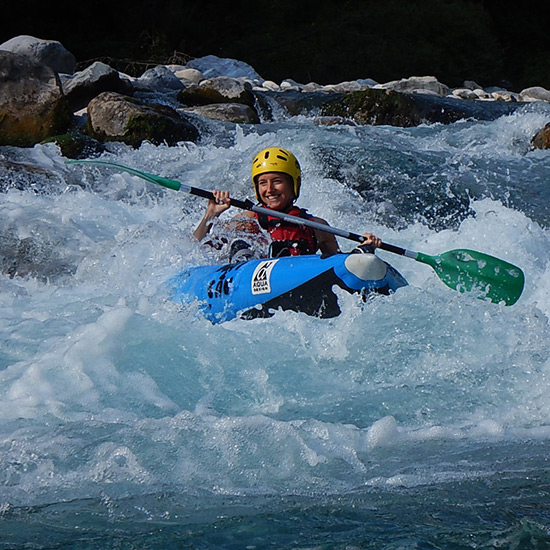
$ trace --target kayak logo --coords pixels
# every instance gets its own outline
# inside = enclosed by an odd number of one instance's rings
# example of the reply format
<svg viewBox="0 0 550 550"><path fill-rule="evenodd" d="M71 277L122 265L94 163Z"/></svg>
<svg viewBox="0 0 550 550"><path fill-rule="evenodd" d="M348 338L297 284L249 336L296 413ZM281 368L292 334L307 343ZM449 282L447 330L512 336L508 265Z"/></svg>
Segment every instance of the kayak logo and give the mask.
<svg viewBox="0 0 550 550"><path fill-rule="evenodd" d="M260 262L254 271L251 282L251 291L253 295L271 293L271 287L270 283L271 273L275 264L276 264L278 260L269 260Z"/></svg>

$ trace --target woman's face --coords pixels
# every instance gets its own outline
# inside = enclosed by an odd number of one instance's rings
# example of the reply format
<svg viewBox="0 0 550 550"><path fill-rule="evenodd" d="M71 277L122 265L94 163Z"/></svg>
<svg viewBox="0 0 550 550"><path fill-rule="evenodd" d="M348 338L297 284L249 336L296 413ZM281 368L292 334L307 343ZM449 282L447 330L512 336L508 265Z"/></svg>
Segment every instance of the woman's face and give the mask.
<svg viewBox="0 0 550 550"><path fill-rule="evenodd" d="M268 207L275 210L282 211L286 210L290 205L295 197L294 192L292 179L288 174L277 172L272 172L259 175L257 179L258 193L262 202Z"/></svg>

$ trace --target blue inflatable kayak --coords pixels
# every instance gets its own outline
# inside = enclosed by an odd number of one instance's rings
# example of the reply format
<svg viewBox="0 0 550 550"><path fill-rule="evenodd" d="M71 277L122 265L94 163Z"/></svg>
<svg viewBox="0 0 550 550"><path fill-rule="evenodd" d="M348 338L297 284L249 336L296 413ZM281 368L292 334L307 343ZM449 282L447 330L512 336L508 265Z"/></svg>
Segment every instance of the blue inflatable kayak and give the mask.
<svg viewBox="0 0 550 550"><path fill-rule="evenodd" d="M389 294L408 283L396 269L373 254L350 253L325 256L315 255L291 256L267 259L256 259L234 264L219 266L200 266L187 269L170 280L168 284L174 301L184 304L197 302L202 313L213 323L220 323L238 317L246 319L271 316L276 309L291 310L323 318L335 317L341 313L336 294L332 291L334 285L352 293L359 293L366 295L370 293Z"/></svg>

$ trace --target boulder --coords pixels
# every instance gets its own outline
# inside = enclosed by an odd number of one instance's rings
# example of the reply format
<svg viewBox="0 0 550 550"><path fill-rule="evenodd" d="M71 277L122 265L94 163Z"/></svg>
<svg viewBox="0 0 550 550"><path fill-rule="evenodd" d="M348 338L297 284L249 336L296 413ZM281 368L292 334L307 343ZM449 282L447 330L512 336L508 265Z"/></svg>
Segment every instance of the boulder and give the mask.
<svg viewBox="0 0 550 550"><path fill-rule="evenodd" d="M100 141L120 141L134 147L139 147L143 141L149 141L155 144L165 143L172 145L182 141L197 141L199 137L198 129L173 109L167 106L155 104L143 104L129 97L112 92L104 92L90 102L87 109L88 115L87 134Z"/></svg>
<svg viewBox="0 0 550 550"><path fill-rule="evenodd" d="M423 77L412 77L373 86L376 88L401 92L406 93L432 93L441 96L446 96L451 93L451 89L441 83L433 76L425 76Z"/></svg>
<svg viewBox="0 0 550 550"><path fill-rule="evenodd" d="M550 101L550 91L542 87L536 86L537 87L532 87L522 90L519 95L521 101Z"/></svg>
<svg viewBox="0 0 550 550"><path fill-rule="evenodd" d="M361 91L372 87L373 86L365 85L358 81L348 81L337 84L325 85L322 89L327 92L346 93L357 91Z"/></svg>
<svg viewBox="0 0 550 550"><path fill-rule="evenodd" d="M198 85L192 85L185 89L179 92L177 97L178 101L185 105L192 106L196 106L220 103L237 103L247 105L251 107L254 105L254 97L252 91L252 87L248 82L228 77L217 77L210 79L204 80Z"/></svg>
<svg viewBox="0 0 550 550"><path fill-rule="evenodd" d="M423 123L437 123L448 124L459 120L471 118L479 120L493 120L498 117L513 112L516 108L514 103L500 102L487 103L476 100L464 100L420 94L406 94L393 91L376 89L369 89L362 92L355 92L345 95L341 100L324 106L321 113L325 116L338 116L352 120L358 124L387 125L403 127L416 126Z"/></svg>
<svg viewBox="0 0 550 550"><path fill-rule="evenodd" d="M550 122L544 126L545 127L538 131L532 140L532 144L534 148L541 149L550 149Z"/></svg>
<svg viewBox="0 0 550 550"><path fill-rule="evenodd" d="M477 99L479 98L477 94L475 93L474 89L466 88L459 88L455 89L452 91L452 95L462 99Z"/></svg>
<svg viewBox="0 0 550 550"><path fill-rule="evenodd" d="M274 92L265 90L255 92L257 109L261 114L263 120L273 120L273 113L281 112L291 116L307 115L311 113L318 114L318 112L328 106L341 101L345 95L340 93L327 93L323 91L311 92L292 90Z"/></svg>
<svg viewBox="0 0 550 550"><path fill-rule="evenodd" d="M473 91L477 89L481 89L482 87L474 81L470 80L465 80L463 86L465 88Z"/></svg>
<svg viewBox="0 0 550 550"><path fill-rule="evenodd" d="M512 93L514 92L504 91L492 91L491 94L492 98L498 101L506 101L513 102L518 100L518 94Z"/></svg>
<svg viewBox="0 0 550 550"><path fill-rule="evenodd" d="M43 282L47 282L72 275L76 270L76 259L64 256L67 247L61 238L48 235L46 230L42 232L38 230L29 231L30 236L21 237L16 228L0 228L0 271L11 278L31 276Z"/></svg>
<svg viewBox="0 0 550 550"><path fill-rule="evenodd" d="M270 80L267 80L263 82L262 87L263 89L271 91L280 91L281 89L280 85Z"/></svg>
<svg viewBox="0 0 550 550"><path fill-rule="evenodd" d="M85 135L78 133L67 133L49 138L41 143L55 143L64 157L74 159L83 159L98 156L105 151L105 146L101 143Z"/></svg>
<svg viewBox="0 0 550 550"><path fill-rule="evenodd" d="M67 101L63 94L57 74L48 66L37 63L26 56L6 51L0 51L0 145L13 145L23 147L30 147L50 136L65 132L71 123L72 117Z"/></svg>
<svg viewBox="0 0 550 550"><path fill-rule="evenodd" d="M414 110L412 101L404 94L388 90L370 89L362 92L354 92L346 95L340 102L324 107L321 113L325 116L338 116L350 119L359 124L388 125L404 127L415 126L421 123L420 114Z"/></svg>
<svg viewBox="0 0 550 550"><path fill-rule="evenodd" d="M281 82L280 87L282 91L301 91L304 87L304 85L295 81L295 80L288 78L286 79L285 79Z"/></svg>
<svg viewBox="0 0 550 550"><path fill-rule="evenodd" d="M144 72L134 83L135 86L158 92L169 93L183 89L185 86L181 81L170 69L162 65L160 65Z"/></svg>
<svg viewBox="0 0 550 550"><path fill-rule="evenodd" d="M184 83L188 84L197 84L204 80L204 76L199 70L190 68L183 68L174 71L175 76Z"/></svg>
<svg viewBox="0 0 550 550"><path fill-rule="evenodd" d="M240 124L256 124L260 122L256 111L247 105L232 103L219 103L186 108L186 111L209 119Z"/></svg>
<svg viewBox="0 0 550 550"><path fill-rule="evenodd" d="M73 54L66 50L60 42L52 40L45 40L26 35L22 35L13 38L0 45L0 50L7 51L18 54L23 55L39 64L43 64L49 67L55 72L60 73L72 74L76 67L76 60Z"/></svg>
<svg viewBox="0 0 550 550"><path fill-rule="evenodd" d="M87 106L89 101L101 93L107 91L111 91L126 95L131 95L133 88L130 82L121 78L118 72L102 62L95 62L87 68L71 77L61 75L62 86L72 111L77 111Z"/></svg>
<svg viewBox="0 0 550 550"><path fill-rule="evenodd" d="M244 62L228 58L220 58L214 55L208 55L203 57L194 59L187 63L188 68L196 69L202 73L205 78L212 78L222 76L237 78L244 78L253 81L258 81L260 84L264 80L251 66Z"/></svg>

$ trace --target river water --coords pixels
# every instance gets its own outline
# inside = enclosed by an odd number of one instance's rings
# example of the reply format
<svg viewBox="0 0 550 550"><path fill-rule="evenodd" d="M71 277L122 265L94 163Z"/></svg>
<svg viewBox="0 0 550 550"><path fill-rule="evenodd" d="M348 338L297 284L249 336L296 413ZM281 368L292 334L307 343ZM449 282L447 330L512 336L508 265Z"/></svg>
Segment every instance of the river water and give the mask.
<svg viewBox="0 0 550 550"><path fill-rule="evenodd" d="M317 126L312 118L298 117L244 128L211 122L198 145L128 147L113 143L101 158L208 189L224 188L240 199L253 196L248 178L252 156L264 147L278 145L291 149L301 161L304 176L300 204L340 228L356 232L371 230L389 243L430 254L463 247L486 252L520 266L527 276L524 294L515 306L494 305L447 289L428 266L383 251L378 254L398 268L411 284L389 297L380 296L364 304L354 296L342 295L343 314L327 321L292 312L279 312L272 318L212 325L191 307L170 302L164 282L185 267L214 261L190 236L205 207L203 199L161 188L107 167L67 165L55 145L0 149L5 174L0 204L0 549L165 549L169 548L278 549L521 549L550 547L550 210L548 206L549 152L530 150L530 137L549 120L550 108L536 103L492 122L465 121L406 129L386 127ZM340 239L344 251L355 245Z"/></svg>

